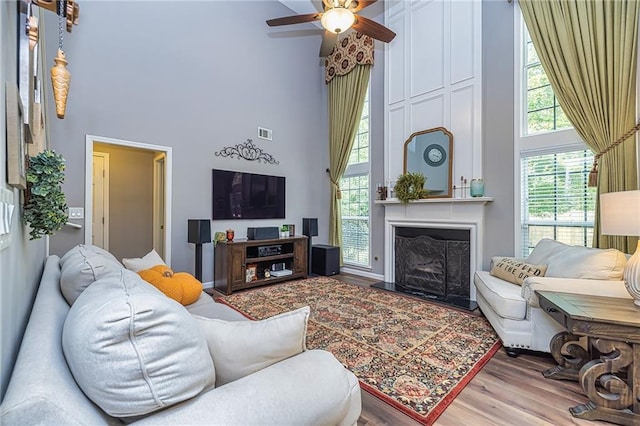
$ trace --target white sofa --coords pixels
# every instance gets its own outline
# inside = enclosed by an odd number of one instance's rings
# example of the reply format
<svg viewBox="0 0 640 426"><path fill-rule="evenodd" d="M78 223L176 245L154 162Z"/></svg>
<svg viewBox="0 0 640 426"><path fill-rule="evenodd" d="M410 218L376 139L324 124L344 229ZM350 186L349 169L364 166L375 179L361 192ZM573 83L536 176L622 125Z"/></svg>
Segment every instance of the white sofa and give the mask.
<svg viewBox="0 0 640 426"><path fill-rule="evenodd" d="M197 301L187 306L172 301L133 272L123 268L115 258L109 259L90 247L74 248L81 256L48 257L29 321L7 391L0 407L0 423L4 425L101 425L143 424L156 425L356 425L361 409L360 389L357 379L329 351L300 349L300 340L306 330L306 322L279 321L274 334L271 320L249 321L234 310L203 293ZM230 366L215 356L225 354L225 346L243 344L232 336L240 328L253 329L254 334L249 341L256 349L232 356ZM262 353L265 346L273 353L251 365L241 363L256 353ZM227 330L222 342L213 345L205 331ZM273 348L274 342L291 341L298 346L292 357L280 346ZM290 315L308 315L308 308L300 308ZM230 371L235 376L222 379L221 373ZM274 363L272 358L277 355L281 360Z"/></svg>
<svg viewBox="0 0 640 426"><path fill-rule="evenodd" d="M516 356L521 349L546 352L550 352L550 342L552 337L563 330L561 326L541 309L534 290L544 290L620 298L631 298L622 280L623 271L627 258L622 252L612 249L601 249L571 246L549 239L543 239L536 246L530 255L521 261L531 265L547 266L545 276L530 276L520 285L496 277L489 271L477 271L474 276L474 283L476 287L477 302L482 312L500 337L508 355ZM491 263L491 269L504 257L493 257Z"/></svg>

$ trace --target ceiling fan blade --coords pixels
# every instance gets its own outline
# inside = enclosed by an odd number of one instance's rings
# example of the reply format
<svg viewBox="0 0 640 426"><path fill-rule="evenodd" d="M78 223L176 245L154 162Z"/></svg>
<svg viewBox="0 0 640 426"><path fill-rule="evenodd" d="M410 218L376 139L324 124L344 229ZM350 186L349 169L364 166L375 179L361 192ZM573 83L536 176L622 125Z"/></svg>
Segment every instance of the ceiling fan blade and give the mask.
<svg viewBox="0 0 640 426"><path fill-rule="evenodd" d="M376 2L378 0L354 0L352 3L352 6L354 2L355 3L355 7L350 7L350 10L355 13L363 9Z"/></svg>
<svg viewBox="0 0 640 426"><path fill-rule="evenodd" d="M310 22L317 20L319 20L322 15L321 13L312 13L310 14L296 15L278 18L272 19L266 21L267 25L272 27L275 26L287 25L294 24Z"/></svg>
<svg viewBox="0 0 640 426"><path fill-rule="evenodd" d="M323 34L321 47L320 48L320 57L326 57L330 55L338 39L338 35L331 32L325 30Z"/></svg>
<svg viewBox="0 0 640 426"><path fill-rule="evenodd" d="M387 43L391 41L395 38L396 34L392 31L384 26L374 21L364 17L356 15L356 20L353 26L354 29L361 33L369 36L373 38Z"/></svg>

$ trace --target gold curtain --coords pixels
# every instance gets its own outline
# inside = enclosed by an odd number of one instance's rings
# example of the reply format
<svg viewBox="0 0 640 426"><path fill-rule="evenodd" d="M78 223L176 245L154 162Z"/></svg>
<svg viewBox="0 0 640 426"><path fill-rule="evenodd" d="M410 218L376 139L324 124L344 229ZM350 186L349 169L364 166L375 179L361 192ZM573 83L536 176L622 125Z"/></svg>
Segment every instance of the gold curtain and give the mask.
<svg viewBox="0 0 640 426"><path fill-rule="evenodd" d="M518 0L524 19L541 62L560 105L577 132L595 153L602 151L635 126L636 74L638 17L640 4L638 0ZM630 138L600 158L597 194L638 189L635 136ZM615 248L628 253L636 248L637 237L600 236L599 203L596 199L593 247Z"/></svg>
<svg viewBox="0 0 640 426"><path fill-rule="evenodd" d="M340 204L341 197L339 183L346 168L362 112L369 81L371 65L357 65L349 74L333 77L328 84L328 99L330 164L329 175L331 181L329 227L329 244L342 248L342 222ZM339 260L342 266L342 249Z"/></svg>

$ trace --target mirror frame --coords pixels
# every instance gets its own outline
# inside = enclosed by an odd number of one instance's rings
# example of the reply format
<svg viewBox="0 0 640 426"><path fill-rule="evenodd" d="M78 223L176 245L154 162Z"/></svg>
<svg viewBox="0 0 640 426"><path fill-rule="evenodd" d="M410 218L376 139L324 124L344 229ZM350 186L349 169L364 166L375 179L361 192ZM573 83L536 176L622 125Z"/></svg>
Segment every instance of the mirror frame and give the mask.
<svg viewBox="0 0 640 426"><path fill-rule="evenodd" d="M447 172L446 170L448 184L446 194L428 195L427 198L451 198L453 189L452 171L453 165L453 134L443 127L438 127L412 133L404 144L404 158L403 173L407 174L407 155L408 145L413 142L415 137L426 134L436 132L443 132L447 136L449 141L448 146L448 151ZM424 172L420 170L412 170L409 172ZM425 164L424 168L434 168L426 164ZM428 175L424 173L427 178L428 183Z"/></svg>

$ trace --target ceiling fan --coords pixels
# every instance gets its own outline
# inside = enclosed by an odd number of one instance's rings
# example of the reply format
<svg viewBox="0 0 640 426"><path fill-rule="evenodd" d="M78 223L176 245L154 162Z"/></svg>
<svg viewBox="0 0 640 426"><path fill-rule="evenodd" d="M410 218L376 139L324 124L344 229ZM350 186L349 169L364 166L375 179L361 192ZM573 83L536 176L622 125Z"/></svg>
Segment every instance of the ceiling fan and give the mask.
<svg viewBox="0 0 640 426"><path fill-rule="evenodd" d="M338 40L338 35L346 31L350 28L376 39L387 43L393 40L396 34L392 31L384 26L370 19L363 17L356 13L378 0L323 0L323 12L296 15L272 19L265 21L270 27L310 22L320 20L324 30L320 52L320 57L325 57L330 54Z"/></svg>

